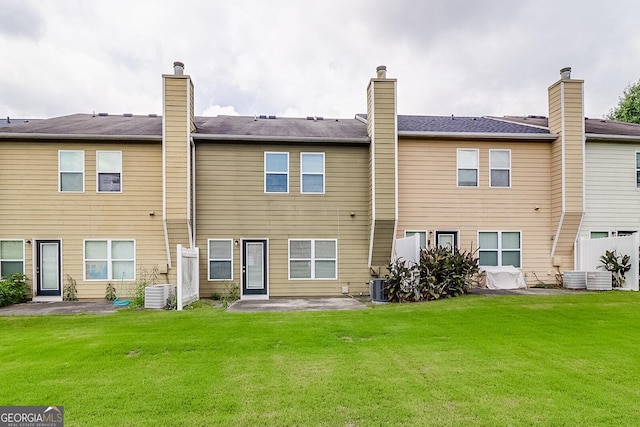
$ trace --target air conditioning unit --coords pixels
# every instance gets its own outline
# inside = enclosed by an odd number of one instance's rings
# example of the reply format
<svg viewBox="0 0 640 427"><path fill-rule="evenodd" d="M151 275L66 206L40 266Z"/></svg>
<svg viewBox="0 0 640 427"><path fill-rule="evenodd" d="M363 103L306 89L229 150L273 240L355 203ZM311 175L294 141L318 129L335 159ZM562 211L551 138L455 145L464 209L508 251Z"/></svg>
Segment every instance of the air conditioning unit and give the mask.
<svg viewBox="0 0 640 427"><path fill-rule="evenodd" d="M163 309L167 304L167 300L173 291L175 295L175 285L167 284L161 284L159 285L145 287L145 308L158 309Z"/></svg>
<svg viewBox="0 0 640 427"><path fill-rule="evenodd" d="M586 290L612 290L612 274L607 271L591 271L586 273Z"/></svg>
<svg viewBox="0 0 640 427"><path fill-rule="evenodd" d="M586 289L587 272L583 271L564 271L563 276L563 287L570 289Z"/></svg>
<svg viewBox="0 0 640 427"><path fill-rule="evenodd" d="M385 290L386 282L384 279L376 279L370 281L370 294L373 302L388 302L388 292L386 288Z"/></svg>

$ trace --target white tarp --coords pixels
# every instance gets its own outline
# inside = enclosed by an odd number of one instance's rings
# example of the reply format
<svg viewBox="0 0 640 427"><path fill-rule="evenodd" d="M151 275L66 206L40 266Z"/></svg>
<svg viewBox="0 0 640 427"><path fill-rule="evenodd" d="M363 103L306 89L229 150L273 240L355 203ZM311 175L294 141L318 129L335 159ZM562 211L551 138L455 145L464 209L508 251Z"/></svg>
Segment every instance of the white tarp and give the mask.
<svg viewBox="0 0 640 427"><path fill-rule="evenodd" d="M489 289L515 289L526 288L526 282L522 273L520 270L512 266L502 266L498 267L488 266L483 266L482 269L486 274L486 287Z"/></svg>
<svg viewBox="0 0 640 427"><path fill-rule="evenodd" d="M420 259L420 236L417 234L411 236L395 240L392 261L394 262L398 259L403 259L408 266L418 264Z"/></svg>

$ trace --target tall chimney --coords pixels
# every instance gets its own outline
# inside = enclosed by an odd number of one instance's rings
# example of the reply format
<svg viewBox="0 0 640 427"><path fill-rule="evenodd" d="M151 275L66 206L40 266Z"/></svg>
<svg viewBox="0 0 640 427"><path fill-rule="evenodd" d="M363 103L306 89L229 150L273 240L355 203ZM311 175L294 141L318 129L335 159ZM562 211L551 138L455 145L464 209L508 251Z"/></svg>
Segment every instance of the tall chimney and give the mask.
<svg viewBox="0 0 640 427"><path fill-rule="evenodd" d="M386 74L387 68L385 65L381 65L376 68L377 74L377 78L380 79L386 79Z"/></svg>
<svg viewBox="0 0 640 427"><path fill-rule="evenodd" d="M184 63L183 63L179 61L175 61L173 64L174 68L174 75L183 75L184 73Z"/></svg>

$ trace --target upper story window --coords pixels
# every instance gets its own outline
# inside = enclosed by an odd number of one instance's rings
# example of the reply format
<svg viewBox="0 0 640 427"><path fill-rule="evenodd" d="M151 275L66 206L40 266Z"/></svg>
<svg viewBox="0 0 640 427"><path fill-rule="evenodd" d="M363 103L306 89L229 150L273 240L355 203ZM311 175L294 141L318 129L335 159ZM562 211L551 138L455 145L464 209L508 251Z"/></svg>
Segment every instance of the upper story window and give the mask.
<svg viewBox="0 0 640 427"><path fill-rule="evenodd" d="M122 172L122 151L96 151L97 187L97 192L121 192L122 190L121 184Z"/></svg>
<svg viewBox="0 0 640 427"><path fill-rule="evenodd" d="M457 183L458 187L478 187L479 166L478 155L478 149L457 149Z"/></svg>
<svg viewBox="0 0 640 427"><path fill-rule="evenodd" d="M289 153L285 152L265 152L264 165L265 174L264 187L265 193L288 193L289 181Z"/></svg>
<svg viewBox="0 0 640 427"><path fill-rule="evenodd" d="M233 280L233 263L232 259L233 255L232 251L233 243L231 239L209 239L208 244L209 272L209 280Z"/></svg>
<svg viewBox="0 0 640 427"><path fill-rule="evenodd" d="M118 240L104 239L102 240L85 240L84 245L85 280L135 280L135 240Z"/></svg>
<svg viewBox="0 0 640 427"><path fill-rule="evenodd" d="M325 191L325 157L324 153L301 153L301 193L323 194Z"/></svg>
<svg viewBox="0 0 640 427"><path fill-rule="evenodd" d="M503 187L507 188L511 186L511 150L489 150L490 160L490 187Z"/></svg>
<svg viewBox="0 0 640 427"><path fill-rule="evenodd" d="M84 192L84 150L59 150L59 192Z"/></svg>
<svg viewBox="0 0 640 427"><path fill-rule="evenodd" d="M24 273L24 240L0 240L0 278L7 278L13 274L18 273Z"/></svg>
<svg viewBox="0 0 640 427"><path fill-rule="evenodd" d="M521 265L521 233L516 231L493 231L489 232L478 232L479 256L479 265L484 266L505 266L510 265L519 268Z"/></svg>

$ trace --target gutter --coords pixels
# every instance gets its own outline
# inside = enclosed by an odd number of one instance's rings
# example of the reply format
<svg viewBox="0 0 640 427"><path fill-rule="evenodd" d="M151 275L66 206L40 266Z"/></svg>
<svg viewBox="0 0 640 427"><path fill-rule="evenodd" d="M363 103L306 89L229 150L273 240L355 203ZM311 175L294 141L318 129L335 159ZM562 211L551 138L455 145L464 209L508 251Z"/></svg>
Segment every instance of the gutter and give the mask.
<svg viewBox="0 0 640 427"><path fill-rule="evenodd" d="M481 132L433 132L411 131L399 131L398 136L408 137L430 139L464 139L503 140L539 141L553 141L560 135L552 133L534 133L530 134L526 133L503 133Z"/></svg>
<svg viewBox="0 0 640 427"><path fill-rule="evenodd" d="M606 141L627 142L640 142L640 136L626 135L599 134L588 133L585 135L587 141Z"/></svg>
<svg viewBox="0 0 640 427"><path fill-rule="evenodd" d="M60 134L38 133L6 133L0 132L0 139L25 139L48 140L98 140L102 141L115 140L159 142L163 141L161 135L115 135L93 134Z"/></svg>
<svg viewBox="0 0 640 427"><path fill-rule="evenodd" d="M356 144L370 144L370 137L339 138L337 137L308 137L286 136L279 136L275 135L271 136L255 135L236 135L214 134L192 134L192 138L196 141L222 141L231 142L235 141L252 142L288 143L293 142L318 143L330 143L343 144L347 143Z"/></svg>

